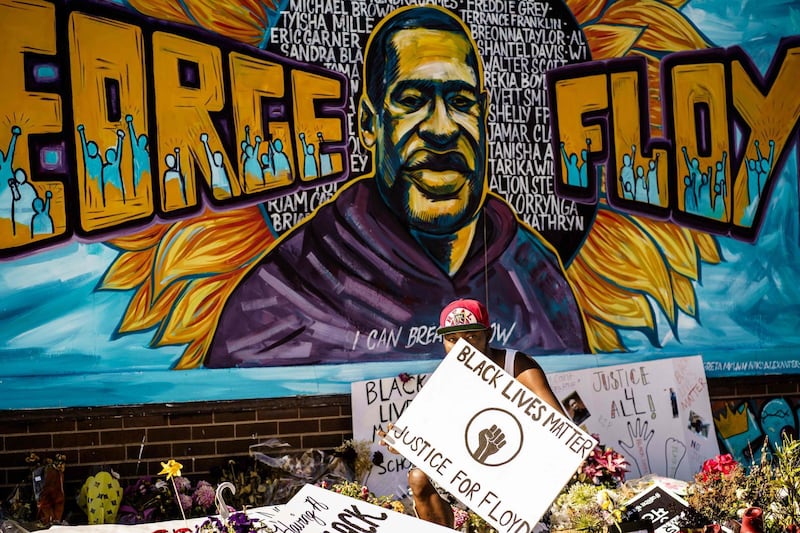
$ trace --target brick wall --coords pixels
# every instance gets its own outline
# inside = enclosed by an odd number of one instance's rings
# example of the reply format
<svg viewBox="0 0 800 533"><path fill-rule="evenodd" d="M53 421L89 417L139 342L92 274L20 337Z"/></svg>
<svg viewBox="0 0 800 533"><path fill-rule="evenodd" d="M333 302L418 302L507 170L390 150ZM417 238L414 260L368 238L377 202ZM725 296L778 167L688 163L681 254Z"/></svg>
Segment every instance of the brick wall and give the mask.
<svg viewBox="0 0 800 533"><path fill-rule="evenodd" d="M247 456L249 446L270 438L277 438L290 444L292 450L315 448L330 450L351 436L351 411L349 394L260 400L91 408L80 408L0 412L0 497L6 498L15 484L26 478L27 470L24 459L30 451L49 456L59 451L67 456L66 495L75 494L85 479L100 467L111 467L126 480L145 474L156 475L161 469L160 462L172 457L184 465L183 475L203 477L213 469L226 466L228 459ZM800 392L799 380L785 376L761 376L749 378L709 379L709 391L712 407L716 408L729 401L775 397L797 397ZM143 437L146 441L139 464L139 455Z"/></svg>
<svg viewBox="0 0 800 533"><path fill-rule="evenodd" d="M289 444L291 448L281 448L281 452L311 448L332 449L352 436L350 395L336 395L260 400L141 405L136 406L9 411L0 411L0 498L5 498L16 484L25 479L28 471L24 458L31 452L51 458L57 451L66 455L65 490L66 495L76 494L84 480L101 468L112 468L126 480L146 474L156 475L162 468L160 462L173 458L184 465L183 475L202 477L216 467L225 467L228 459L247 456L249 446L275 437Z"/></svg>

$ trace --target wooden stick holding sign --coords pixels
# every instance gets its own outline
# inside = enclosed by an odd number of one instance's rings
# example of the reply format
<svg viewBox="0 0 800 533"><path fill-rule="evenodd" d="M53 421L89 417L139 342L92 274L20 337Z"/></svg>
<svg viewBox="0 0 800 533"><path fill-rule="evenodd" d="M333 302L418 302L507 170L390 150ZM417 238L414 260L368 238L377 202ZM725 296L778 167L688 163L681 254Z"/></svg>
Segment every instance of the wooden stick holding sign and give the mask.
<svg viewBox="0 0 800 533"><path fill-rule="evenodd" d="M598 444L594 439L461 338L448 354L385 438L389 444L501 533L530 533L581 463Z"/></svg>

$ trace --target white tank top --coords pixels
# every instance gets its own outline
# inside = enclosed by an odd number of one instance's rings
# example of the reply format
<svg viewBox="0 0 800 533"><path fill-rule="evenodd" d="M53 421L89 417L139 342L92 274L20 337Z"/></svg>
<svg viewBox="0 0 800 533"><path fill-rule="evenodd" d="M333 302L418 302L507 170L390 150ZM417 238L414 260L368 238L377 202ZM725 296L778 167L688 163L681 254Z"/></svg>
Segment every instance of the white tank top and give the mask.
<svg viewBox="0 0 800 533"><path fill-rule="evenodd" d="M515 377L515 369L516 351L506 350L505 351L505 355L504 370L513 377Z"/></svg>

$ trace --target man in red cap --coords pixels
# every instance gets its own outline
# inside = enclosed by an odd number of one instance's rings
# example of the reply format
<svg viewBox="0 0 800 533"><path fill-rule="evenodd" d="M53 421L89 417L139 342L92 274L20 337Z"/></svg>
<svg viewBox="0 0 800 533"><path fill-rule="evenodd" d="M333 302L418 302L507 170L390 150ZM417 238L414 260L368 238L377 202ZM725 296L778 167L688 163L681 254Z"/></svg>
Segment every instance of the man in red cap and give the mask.
<svg viewBox="0 0 800 533"><path fill-rule="evenodd" d="M563 410L551 389L544 373L538 363L526 354L512 350L494 348L489 345L492 332L487 309L481 302L471 299L459 299L448 304L441 312L437 333L442 336L445 352L449 353L458 340L462 338L476 348L546 402L563 414ZM439 493L425 473L414 467L408 474L409 485L414 501L414 506L418 517L424 520L453 528L454 516L449 501ZM379 432L381 437L385 436L385 432Z"/></svg>

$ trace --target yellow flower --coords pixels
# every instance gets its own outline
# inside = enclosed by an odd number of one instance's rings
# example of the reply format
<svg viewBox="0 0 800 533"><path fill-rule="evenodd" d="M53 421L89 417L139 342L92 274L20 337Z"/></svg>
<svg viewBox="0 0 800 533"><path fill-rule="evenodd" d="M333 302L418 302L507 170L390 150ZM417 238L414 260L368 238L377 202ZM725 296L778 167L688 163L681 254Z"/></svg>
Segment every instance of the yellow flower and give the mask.
<svg viewBox="0 0 800 533"><path fill-rule="evenodd" d="M163 474L167 474L167 480L171 479L172 477L181 475L181 469L183 466L182 464L170 459L167 463L161 462L162 469L159 473L159 475Z"/></svg>

